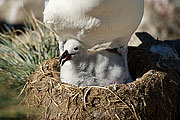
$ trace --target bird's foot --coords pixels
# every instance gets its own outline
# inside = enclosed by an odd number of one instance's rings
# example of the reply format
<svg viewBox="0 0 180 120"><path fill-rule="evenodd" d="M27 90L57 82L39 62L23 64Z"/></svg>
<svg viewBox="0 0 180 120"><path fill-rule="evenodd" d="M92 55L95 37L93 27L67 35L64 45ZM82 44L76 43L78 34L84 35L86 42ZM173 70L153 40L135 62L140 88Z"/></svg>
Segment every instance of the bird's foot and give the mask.
<svg viewBox="0 0 180 120"><path fill-rule="evenodd" d="M115 80L114 83L116 85L121 83L117 80Z"/></svg>

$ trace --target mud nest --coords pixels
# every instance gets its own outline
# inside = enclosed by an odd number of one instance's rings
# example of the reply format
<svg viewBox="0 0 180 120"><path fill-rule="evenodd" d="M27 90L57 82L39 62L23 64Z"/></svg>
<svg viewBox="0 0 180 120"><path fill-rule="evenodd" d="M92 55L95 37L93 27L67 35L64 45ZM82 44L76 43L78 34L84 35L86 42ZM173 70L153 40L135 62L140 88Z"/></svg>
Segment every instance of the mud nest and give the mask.
<svg viewBox="0 0 180 120"><path fill-rule="evenodd" d="M41 64L34 74L33 73L27 83L26 92L26 96L23 102L31 111L28 116L31 119L85 119L89 120L94 119L118 120L123 119L146 119L150 120L155 119L161 120L168 119L174 119L176 115L179 110L180 92L180 82L179 73L177 73L175 68L170 63L170 62L164 59L160 56L152 53L146 50L135 47L129 47L129 66L131 74L136 81L131 83L118 85L114 86L94 87L85 87L79 88L75 86L60 82L59 74L59 58L55 58L49 61L45 61L45 62Z"/></svg>

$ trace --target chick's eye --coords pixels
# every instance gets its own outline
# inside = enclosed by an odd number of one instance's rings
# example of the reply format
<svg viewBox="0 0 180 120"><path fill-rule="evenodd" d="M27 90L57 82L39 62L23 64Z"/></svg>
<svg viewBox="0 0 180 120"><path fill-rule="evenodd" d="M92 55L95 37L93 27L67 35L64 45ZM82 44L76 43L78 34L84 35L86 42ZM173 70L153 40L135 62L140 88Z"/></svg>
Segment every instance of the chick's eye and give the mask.
<svg viewBox="0 0 180 120"><path fill-rule="evenodd" d="M74 50L78 50L78 47L75 47Z"/></svg>

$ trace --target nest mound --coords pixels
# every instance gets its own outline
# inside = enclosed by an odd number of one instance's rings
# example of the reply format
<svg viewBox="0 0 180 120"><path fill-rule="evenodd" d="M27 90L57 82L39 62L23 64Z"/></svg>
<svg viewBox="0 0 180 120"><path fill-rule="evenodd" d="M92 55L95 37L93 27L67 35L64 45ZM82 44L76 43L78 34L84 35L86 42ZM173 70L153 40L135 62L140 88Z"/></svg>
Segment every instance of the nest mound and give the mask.
<svg viewBox="0 0 180 120"><path fill-rule="evenodd" d="M98 86L94 87L85 87L79 88L75 86L68 84L60 82L59 73L59 58L55 58L49 61L45 61L36 71L35 73L31 75L30 79L27 84L26 91L26 96L24 101L24 105L33 110L29 115L29 119L85 119L89 120L94 119L105 119L110 120L118 119L116 120L125 119L150 119L148 120L156 119L161 120L174 118L179 107L180 95L180 84L179 75L171 64L167 61L162 58L158 55L142 49L135 47L129 47L129 66L131 74L136 81L126 84L114 85L102 87Z"/></svg>

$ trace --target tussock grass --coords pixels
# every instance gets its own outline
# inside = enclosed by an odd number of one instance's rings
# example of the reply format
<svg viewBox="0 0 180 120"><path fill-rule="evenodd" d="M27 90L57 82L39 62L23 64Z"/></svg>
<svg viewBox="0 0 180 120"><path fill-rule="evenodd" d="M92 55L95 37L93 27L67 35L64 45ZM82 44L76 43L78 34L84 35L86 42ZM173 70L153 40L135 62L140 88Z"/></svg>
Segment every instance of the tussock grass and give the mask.
<svg viewBox="0 0 180 120"><path fill-rule="evenodd" d="M30 74L36 69L39 64L45 60L46 60L59 56L58 43L55 39L55 38L52 32L45 27L42 22L36 19L33 14L29 15L27 13L27 19L25 23L25 27L26 26L24 31L16 30L8 30L8 32L0 33L0 110L0 119L5 117L5 118L9 116L14 118L15 116L19 116L19 112L16 113L17 110L14 111L13 109L18 109L15 107L11 107L18 104L18 100L16 98L25 84ZM9 111L9 113L6 112ZM18 34L21 33L20 35ZM3 94L6 93L8 94Z"/></svg>

